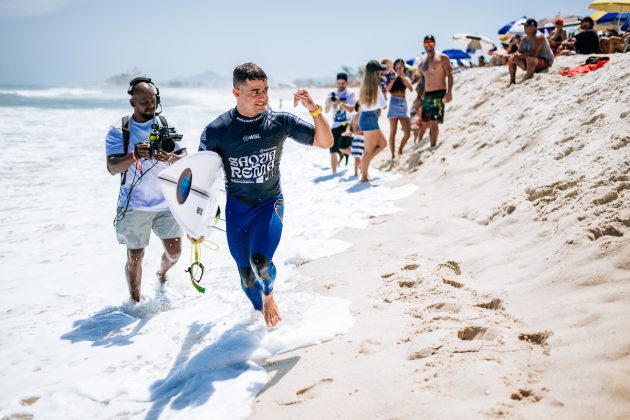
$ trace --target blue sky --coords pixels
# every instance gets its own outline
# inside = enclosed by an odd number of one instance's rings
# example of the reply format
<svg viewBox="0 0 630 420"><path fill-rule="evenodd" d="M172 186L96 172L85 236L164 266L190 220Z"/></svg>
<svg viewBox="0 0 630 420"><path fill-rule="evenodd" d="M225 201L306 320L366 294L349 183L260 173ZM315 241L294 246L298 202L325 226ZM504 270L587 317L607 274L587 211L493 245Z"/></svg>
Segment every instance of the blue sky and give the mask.
<svg viewBox="0 0 630 420"><path fill-rule="evenodd" d="M454 47L451 40L454 33L476 33L496 39L498 28L509 21L524 15L540 19L561 12L588 16L596 11L587 8L588 1L576 0L476 1L337 1L323 0L267 1L135 0L0 0L0 84L58 85L71 86L99 83L111 76L136 66L157 80L197 74L210 70L229 77L234 66L246 61L253 61L262 66L271 78L279 82L287 82L298 78L334 75L342 65L356 66L385 56L408 58L418 54L425 34L430 33L436 36L439 50Z"/></svg>

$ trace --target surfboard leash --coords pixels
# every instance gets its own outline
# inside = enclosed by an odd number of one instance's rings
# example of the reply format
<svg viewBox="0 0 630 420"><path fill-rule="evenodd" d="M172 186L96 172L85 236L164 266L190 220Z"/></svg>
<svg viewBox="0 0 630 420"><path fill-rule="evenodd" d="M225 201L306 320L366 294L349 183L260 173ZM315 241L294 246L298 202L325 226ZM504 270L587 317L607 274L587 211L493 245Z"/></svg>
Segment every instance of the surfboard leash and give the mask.
<svg viewBox="0 0 630 420"><path fill-rule="evenodd" d="M214 251L219 250L219 246L217 243L207 240L200 242L195 242L191 250L191 258L190 256L191 263L185 271L189 274L192 284L195 288L195 289L201 293L205 293L205 287L201 286L200 283L203 277L205 269L203 264L200 260L201 254L201 250L200 245L202 245L208 249Z"/></svg>

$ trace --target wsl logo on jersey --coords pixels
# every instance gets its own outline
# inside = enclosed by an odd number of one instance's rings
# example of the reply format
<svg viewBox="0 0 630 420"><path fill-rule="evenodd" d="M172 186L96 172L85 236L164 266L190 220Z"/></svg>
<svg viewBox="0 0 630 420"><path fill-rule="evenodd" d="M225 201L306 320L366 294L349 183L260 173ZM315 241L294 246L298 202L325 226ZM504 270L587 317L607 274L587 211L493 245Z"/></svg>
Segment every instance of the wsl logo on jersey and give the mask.
<svg viewBox="0 0 630 420"><path fill-rule="evenodd" d="M230 177L233 182L238 183L263 183L272 177L275 172L276 156L276 147L265 149L261 149L258 153L240 157L229 157L230 171Z"/></svg>
<svg viewBox="0 0 630 420"><path fill-rule="evenodd" d="M261 138L260 134L256 133L257 134L247 135L243 137L243 141L247 142L248 141L259 139L261 139Z"/></svg>

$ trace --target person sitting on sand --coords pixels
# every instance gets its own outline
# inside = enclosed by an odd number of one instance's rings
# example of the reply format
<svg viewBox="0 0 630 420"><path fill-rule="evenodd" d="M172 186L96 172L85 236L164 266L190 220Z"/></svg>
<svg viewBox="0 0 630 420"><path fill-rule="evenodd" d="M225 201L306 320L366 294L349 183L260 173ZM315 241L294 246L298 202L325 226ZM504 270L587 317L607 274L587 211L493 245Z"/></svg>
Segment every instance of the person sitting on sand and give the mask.
<svg viewBox="0 0 630 420"><path fill-rule="evenodd" d="M534 74L550 67L553 63L554 57L546 37L538 32L537 27L537 21L534 19L528 19L524 24L526 35L523 39L518 53L512 55L508 62L510 81L510 85L516 84L516 68L519 67L527 72L526 79L532 78Z"/></svg>
<svg viewBox="0 0 630 420"><path fill-rule="evenodd" d="M555 22L555 26L553 30L549 33L548 37L548 41L551 49L554 54L558 53L562 46L562 42L567 40L567 33L563 26L563 19L558 18Z"/></svg>
<svg viewBox="0 0 630 420"><path fill-rule="evenodd" d="M626 33L623 37L614 29L609 29L605 36L600 39L600 45L602 54L611 54L617 52L623 52L623 48L629 37L630 39L630 33Z"/></svg>
<svg viewBox="0 0 630 420"><path fill-rule="evenodd" d="M581 19L580 24L580 32L562 43L562 50L559 55L570 55L572 50L577 54L592 54L599 53L600 44L599 43L599 39L597 33L594 29L594 22L592 18L587 16Z"/></svg>
<svg viewBox="0 0 630 420"><path fill-rule="evenodd" d="M520 48L522 39L521 35L517 34L510 41L506 48L507 53L509 54L513 54L518 52Z"/></svg>

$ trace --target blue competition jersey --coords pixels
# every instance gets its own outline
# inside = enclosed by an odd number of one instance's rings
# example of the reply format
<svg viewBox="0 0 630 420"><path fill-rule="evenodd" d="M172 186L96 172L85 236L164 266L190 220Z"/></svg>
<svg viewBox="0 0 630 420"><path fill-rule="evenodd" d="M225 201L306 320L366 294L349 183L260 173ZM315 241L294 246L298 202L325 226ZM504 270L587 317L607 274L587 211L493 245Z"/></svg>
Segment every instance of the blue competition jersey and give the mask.
<svg viewBox="0 0 630 420"><path fill-rule="evenodd" d="M222 158L226 176L226 188L229 195L247 204L254 206L281 194L279 167L284 141L288 136L305 145L312 145L314 141L314 126L289 113L267 110L255 117L244 117L234 108L220 116L205 128L201 136L199 151L207 150L217 152Z"/></svg>

